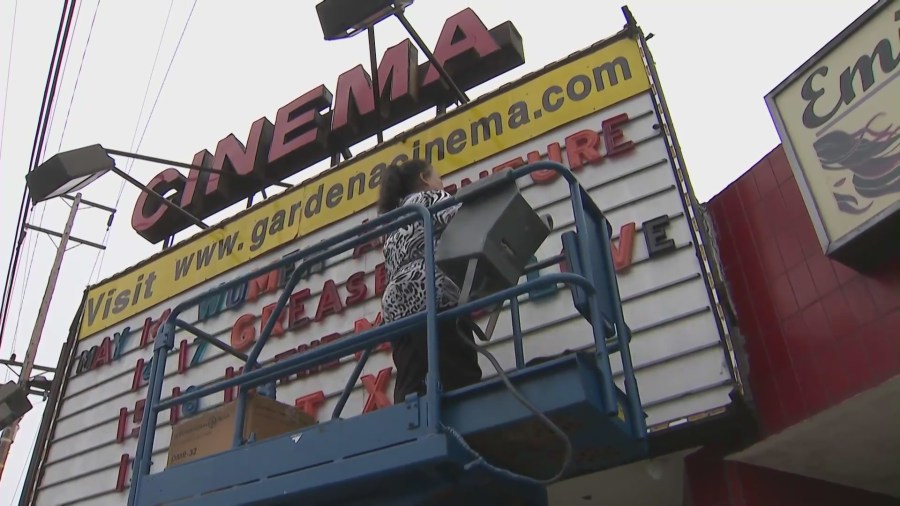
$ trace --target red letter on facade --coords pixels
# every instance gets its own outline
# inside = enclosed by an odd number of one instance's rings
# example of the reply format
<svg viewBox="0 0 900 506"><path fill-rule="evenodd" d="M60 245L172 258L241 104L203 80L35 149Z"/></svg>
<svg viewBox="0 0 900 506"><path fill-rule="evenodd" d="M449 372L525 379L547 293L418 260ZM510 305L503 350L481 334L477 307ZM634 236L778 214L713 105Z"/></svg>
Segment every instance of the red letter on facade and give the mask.
<svg viewBox="0 0 900 506"><path fill-rule="evenodd" d="M346 284L346 288L350 295L345 300L345 306L351 306L365 301L367 294L366 273L361 271L353 274L349 277Z"/></svg>
<svg viewBox="0 0 900 506"><path fill-rule="evenodd" d="M366 402L363 409L363 413L367 413L381 408L390 406L392 404L386 393L389 381L390 381L393 368L389 367L379 371L376 377L370 374L361 377L360 380L368 395Z"/></svg>
<svg viewBox="0 0 900 506"><path fill-rule="evenodd" d="M454 60L462 57L473 60L484 57L501 49L487 28L471 8L467 8L446 20L433 53L436 59L452 75L455 69ZM422 86L427 86L437 81L441 77L433 66L429 65L429 69L422 82ZM464 65L461 61L459 65Z"/></svg>
<svg viewBox="0 0 900 506"><path fill-rule="evenodd" d="M137 360L133 376L132 387L132 391L138 390L141 386L143 382L143 372L145 365L145 360L142 358Z"/></svg>
<svg viewBox="0 0 900 506"><path fill-rule="evenodd" d="M631 265L633 260L633 246L636 227L636 223L632 222L624 225L620 228L620 232L618 246L611 242L611 251L616 272L619 272Z"/></svg>
<svg viewBox="0 0 900 506"><path fill-rule="evenodd" d="M354 322L354 333L358 334L374 327L377 327L383 324L383 319L382 314L380 311L372 322L365 318L359 319ZM383 342L377 346L373 352L374 353L391 350L391 342ZM355 359L357 360L361 359L362 351L355 352Z"/></svg>
<svg viewBox="0 0 900 506"><path fill-rule="evenodd" d="M307 287L301 290L292 294L289 299L288 306L288 327L292 329L302 327L310 323L310 318L306 314L304 301L310 297L310 291Z"/></svg>
<svg viewBox="0 0 900 506"><path fill-rule="evenodd" d="M284 321L287 314L284 307L276 319L272 330L271 335L276 337L284 335ZM264 329L273 313L277 304L273 303L266 306L262 309L261 318L261 327L260 334L263 328Z"/></svg>
<svg viewBox="0 0 900 506"><path fill-rule="evenodd" d="M606 145L607 155L611 157L630 151L634 149L634 143L629 140L624 140L624 134L618 126L625 123L629 120L627 113L623 113L601 122L604 141Z"/></svg>
<svg viewBox="0 0 900 506"><path fill-rule="evenodd" d="M548 184L556 180L560 175L558 172L547 169L543 169L530 173L531 177L535 184ZM562 150L559 143L554 142L548 145L547 152L548 160L562 164ZM527 162L530 164L538 162L542 160L541 154L536 151L530 151L527 156Z"/></svg>
<svg viewBox="0 0 900 506"><path fill-rule="evenodd" d="M218 142L212 164L214 169L219 169L222 173L209 173L204 194L208 198L213 195L218 195L219 199L226 199L231 195L240 193L243 185L239 183L240 177L250 176L264 169L267 164L268 155L267 148L273 136L274 126L267 118L263 117L255 121L251 127L248 135L246 147L232 134ZM256 174L257 178L263 174Z"/></svg>
<svg viewBox="0 0 900 506"><path fill-rule="evenodd" d="M250 347L254 342L256 338L256 333L254 325L255 316L248 314L244 314L238 318L233 327L231 333L231 346L237 350L242 351Z"/></svg>
<svg viewBox="0 0 900 506"><path fill-rule="evenodd" d="M567 157L567 161L570 169L574 171L580 170L584 165L601 160L602 157L599 151L600 143L600 136L595 132L591 130L583 130L565 138L565 142Z"/></svg>
<svg viewBox="0 0 900 506"><path fill-rule="evenodd" d="M128 480L131 461L130 455L126 453L121 456L118 470L116 488L114 489L118 492L124 491L128 485Z"/></svg>
<svg viewBox="0 0 900 506"><path fill-rule="evenodd" d="M325 401L325 394L321 391L320 391L300 397L295 400L295 406L318 421L318 413L320 408Z"/></svg>
<svg viewBox="0 0 900 506"><path fill-rule="evenodd" d="M288 173L295 159L311 152L324 149L327 139L328 129L320 112L331 105L333 97L329 90L321 85L281 108L277 112L273 136L268 158L269 164L277 164L285 168L283 172Z"/></svg>
<svg viewBox="0 0 900 506"><path fill-rule="evenodd" d="M320 321L330 314L338 314L344 310L341 299L338 293L336 285L333 280L328 280L324 283L315 317L315 321Z"/></svg>
<svg viewBox="0 0 900 506"><path fill-rule="evenodd" d="M181 222L184 218L160 202L157 198L141 191L135 204L132 216L132 227L140 235L152 243L158 242L166 237L174 224ZM156 175L147 185L152 190L164 196L174 190L175 194L170 199L179 204L185 185L185 177L178 171L173 168L168 168Z"/></svg>

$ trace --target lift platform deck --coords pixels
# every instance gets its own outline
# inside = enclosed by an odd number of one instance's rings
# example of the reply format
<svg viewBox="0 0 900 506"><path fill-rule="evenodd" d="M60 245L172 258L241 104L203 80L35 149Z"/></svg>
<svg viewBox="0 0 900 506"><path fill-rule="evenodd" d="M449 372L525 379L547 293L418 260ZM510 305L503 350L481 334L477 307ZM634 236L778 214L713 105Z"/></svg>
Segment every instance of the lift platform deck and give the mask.
<svg viewBox="0 0 900 506"><path fill-rule="evenodd" d="M558 477L573 477L638 459L646 453L646 429L630 355L630 332L624 321L609 244L611 226L569 170L556 163L540 162L497 176L431 208L405 206L285 258L278 263L301 262L284 287L277 304L246 361L244 373L172 399L160 399L166 357L174 345L175 327L183 328L237 356L235 350L178 318L181 313L212 293L223 291L272 269L272 265L237 278L174 308L154 346L147 407L142 422L128 505L188 504L221 506L228 504L378 505L460 504L477 505L547 505L546 479L564 468ZM492 189L544 168L559 172L568 181L576 229L561 235L569 272L547 275L491 293L446 311L437 311L435 299L435 255L431 214L449 206L489 197ZM415 221L422 221L426 237L427 310L262 367L256 363L280 312L299 280L303 264L310 265ZM329 421L256 443L242 439L246 399L252 388L274 397L276 379L358 352L363 352ZM470 386L443 393L438 380L437 321L509 303L517 368ZM151 457L158 415L161 411L235 386L239 387L233 449L153 473ZM418 324L428 328L429 371L426 396L410 395L404 402L358 416L341 418L342 410L372 350L380 343L391 341ZM525 365L517 297L533 289L561 285L570 287L574 306L591 324L594 344L590 348ZM621 358L624 390L614 384L609 357ZM568 439L564 441L536 413L545 415Z"/></svg>

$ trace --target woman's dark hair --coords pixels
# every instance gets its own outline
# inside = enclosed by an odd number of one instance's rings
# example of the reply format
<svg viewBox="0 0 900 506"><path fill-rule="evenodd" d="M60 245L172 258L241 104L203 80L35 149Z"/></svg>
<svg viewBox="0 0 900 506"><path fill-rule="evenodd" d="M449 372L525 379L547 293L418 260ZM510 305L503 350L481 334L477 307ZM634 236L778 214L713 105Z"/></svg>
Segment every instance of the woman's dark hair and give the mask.
<svg viewBox="0 0 900 506"><path fill-rule="evenodd" d="M419 159L414 159L398 164L392 164L383 171L378 204L378 212L382 215L399 207L401 200L407 196L420 190L422 183L421 176L429 174L432 168L426 161Z"/></svg>

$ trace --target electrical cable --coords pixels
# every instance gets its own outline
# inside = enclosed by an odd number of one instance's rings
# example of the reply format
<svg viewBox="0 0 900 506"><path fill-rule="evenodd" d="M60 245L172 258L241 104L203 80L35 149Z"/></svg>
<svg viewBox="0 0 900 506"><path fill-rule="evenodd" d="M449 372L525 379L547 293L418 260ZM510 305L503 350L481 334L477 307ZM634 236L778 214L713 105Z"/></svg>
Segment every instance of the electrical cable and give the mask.
<svg viewBox="0 0 900 506"><path fill-rule="evenodd" d="M6 82L4 94L4 101L2 115L0 119L0 160L2 160L3 143L3 139L5 131L5 125L11 76L13 50L15 37L15 33L17 22L17 12L18 0L14 2L13 24L10 39ZM2 338L2 330L0 330L0 338ZM5 377L8 381L8 372ZM15 338L14 343L12 348L14 351ZM0 309L0 314L2 314L2 309ZM24 300L24 291L23 298Z"/></svg>
<svg viewBox="0 0 900 506"><path fill-rule="evenodd" d="M30 249L26 254L24 261L27 265L22 284L19 308L23 307L36 256L36 250L39 239L31 233L30 238ZM68 106L64 125L61 131L57 153L60 149L66 132L69 116L76 92L87 47L85 46L76 80ZM64 81L70 54L68 50L71 45L71 39L64 49L65 59L58 73L60 83ZM21 323L21 318L16 318L10 349L15 351ZM48 132L52 131L55 118L55 101L51 106L51 111L47 127ZM46 203L40 203L40 214L38 218L38 227L42 227L47 207ZM79 1L72 31L77 33L82 4ZM41 147L38 160L43 159L46 153L47 143ZM88 43L94 26L92 21L91 29L88 35ZM55 242L51 237L51 242Z"/></svg>
<svg viewBox="0 0 900 506"><path fill-rule="evenodd" d="M148 119L138 141L135 151L139 151L146 133L149 127L150 121L152 117L161 96L164 87L182 42L187 30L197 4L197 0L194 0L188 16L178 40L174 51L162 80L161 84L156 96L152 107L148 115Z"/></svg>
<svg viewBox="0 0 900 506"><path fill-rule="evenodd" d="M83 51L80 60L73 89L66 112L63 126L58 146L57 151L61 150L64 137L70 116L71 111L77 91L84 64L97 17L102 0L98 0L97 5L93 14L90 26ZM80 14L80 5L79 7L79 16ZM77 26L77 18L76 20L76 28Z"/></svg>
<svg viewBox="0 0 900 506"><path fill-rule="evenodd" d="M56 110L58 101L55 95L50 104L46 122L47 142L41 144L38 158L35 165L45 159L46 152L49 144L49 135L53 130L54 123L56 118ZM74 37L70 40L68 40L63 48L61 57L63 60L61 65L57 70L58 76L56 79L60 86L64 82L69 60L71 55L70 50ZM83 2L77 2L77 10L74 16L74 23L71 28L71 32L77 33L79 19ZM65 132L63 129L60 141L60 143Z"/></svg>
<svg viewBox="0 0 900 506"><path fill-rule="evenodd" d="M466 471L475 466L481 466L497 474L519 481L546 486L556 482L567 473L573 462L573 448L570 438L561 428L522 395L512 383L492 353L461 335L462 342L487 358L511 394L546 426L561 439L564 445L564 459L560 470L550 478L543 479L526 476L495 466L487 462L482 455L472 448L468 444L460 434L450 427L442 424L444 429L451 435L469 452L474 456L475 460L465 466ZM464 318L457 321L464 322L483 342L488 340L481 328L471 319Z"/></svg>
<svg viewBox="0 0 900 506"><path fill-rule="evenodd" d="M79 2L73 0L71 4L70 10L63 36L57 61L56 76L52 81L45 119L44 120L44 126L41 130L39 143L37 147L37 154L33 161L33 166L31 170L39 164L43 153L45 149L45 142L52 120L52 112L55 102L57 88L61 81L61 76L64 72L63 60L67 53L66 49L68 40L72 25L74 9Z"/></svg>
<svg viewBox="0 0 900 506"><path fill-rule="evenodd" d="M198 0L194 1L175 48L171 57L143 129L136 145L134 143L137 132L140 126L140 121L149 92L150 80L153 74L162 44L174 1L172 0L157 50L150 76L143 100L142 105L136 125L131 147L131 152L138 152L148 129L157 105L176 57L181 46L182 41L187 30ZM105 259L105 250L102 250L97 257L91 272L92 278L96 269L98 277L102 271L102 266ZM113 208L117 210L124 191L125 181L123 180L120 185ZM102 243L105 247L111 232L112 216L107 224L107 228ZM136 160L129 159L124 172L129 175Z"/></svg>
<svg viewBox="0 0 900 506"><path fill-rule="evenodd" d="M172 0L169 7L156 52L147 81L147 85L143 96L141 106L134 130L132 139L129 148L132 153L135 149L135 143L137 139L141 121L149 94L150 87L166 33L174 5L174 0ZM135 159L129 159L126 173L130 173L131 166L133 165ZM123 180L122 188L125 182Z"/></svg>
<svg viewBox="0 0 900 506"><path fill-rule="evenodd" d="M66 0L63 7L50 66L46 82L32 149L29 172L37 166L46 134L51 106L55 98L61 64L71 26L76 0ZM27 184L23 190L16 230L14 234L14 243L0 305L0 345L4 334L11 304L10 304L25 236L25 225L27 221L29 210L28 202L29 198Z"/></svg>
<svg viewBox="0 0 900 506"><path fill-rule="evenodd" d="M20 374L16 372L15 371L10 365L6 364L4 364L9 373L11 373L16 376L17 380L19 378ZM7 376L8 378L8 374L7 373Z"/></svg>
<svg viewBox="0 0 900 506"><path fill-rule="evenodd" d="M27 252L24 260L27 265L22 284L19 308L23 307L33 268L36 257L36 253L39 237L31 233L30 238L30 251ZM79 71L69 104L65 123L61 132L59 146L56 151L60 151L65 134L68 121L68 117L77 88L81 67ZM72 43L71 39L63 51L65 59L60 70L58 70L58 81L64 82L70 54L68 50ZM22 319L17 317L10 345L10 350L15 351ZM46 127L48 132L52 131L55 117L55 99L50 108L49 120ZM46 203L40 203L40 213L37 226L42 227L47 207ZM75 16L75 21L71 31L77 32L81 9L83 4L79 2ZM47 143L41 147L38 160L43 159L46 153ZM51 242L55 242L51 237Z"/></svg>
<svg viewBox="0 0 900 506"><path fill-rule="evenodd" d="M27 212L28 189L26 185L23 189L16 229L14 236L14 243L4 284L3 296L0 302L0 344L2 344L2 338L4 334L10 301L15 281L21 246L25 238L24 224L27 220ZM44 91L33 143L29 169L30 172L36 152L36 145L44 114L44 110L51 80L54 74L54 66L68 6L68 0L63 7L50 65Z"/></svg>
<svg viewBox="0 0 900 506"><path fill-rule="evenodd" d="M151 68L138 116L136 121L132 139L129 147L129 151L134 152L140 126L150 87L167 30L175 0L171 0L170 4L158 44L156 52ZM124 191L126 180L121 180L113 208L117 209ZM94 272L99 267L101 271L105 252L101 251L96 258L91 273L93 279ZM102 244L106 245L110 234L114 216L108 221ZM130 174L135 159L129 159L126 164L125 173ZM148 125L152 118L148 117L147 121Z"/></svg>
<svg viewBox="0 0 900 506"><path fill-rule="evenodd" d="M132 139L128 150L134 152L135 143L140 129L140 125L153 77L161 50L164 41L174 4L174 0L172 0L169 7L151 68L144 94L142 98L141 107L135 125ZM97 254L94 261L89 278L92 283L96 272L98 279L102 268L102 264L105 257L105 250L101 250ZM107 246L115 214L112 214L107 222L107 226L101 244ZM117 209L124 191L126 180L121 180L113 208ZM129 175L134 161L134 160L129 158L125 171ZM149 123L151 118L147 118Z"/></svg>
<svg viewBox="0 0 900 506"><path fill-rule="evenodd" d="M74 5L66 1L61 16L50 67L47 78L32 149L29 171L36 165L35 161L40 151L39 144L40 133L47 128L46 112L49 112L47 105L48 99L52 101L55 91L50 83L58 77L60 61L59 54L65 47L63 34L70 26L71 15ZM23 193L15 236L14 250L11 256L4 288L2 304L0 308L0 344L4 333L9 312L11 299L16 280L22 245L26 236L24 226L27 222L28 208L28 190L27 186L23 189Z"/></svg>
<svg viewBox="0 0 900 506"><path fill-rule="evenodd" d="M29 234L30 248L28 265L25 272L24 283L22 283L21 294L19 305L20 308L24 306L24 302L27 292L27 288L34 262L34 254L37 247L37 235ZM15 352L18 339L21 318L16 318L12 338L9 349L14 353ZM45 206L42 206L40 222L42 222L44 214Z"/></svg>
<svg viewBox="0 0 900 506"><path fill-rule="evenodd" d="M25 465L27 466L22 466L19 476L17 480L17 485L13 497L19 497L25 481L26 476L26 472L29 466ZM32 440L28 447L33 448L37 442L40 431L36 431ZM35 404L32 409L33 410L42 404L46 404L46 398L45 398Z"/></svg>
<svg viewBox="0 0 900 506"><path fill-rule="evenodd" d="M5 129L5 124L11 76L12 60L13 51L17 21L17 12L18 0L16 0L14 4L14 9L8 56L7 76L6 81L2 114L0 117L0 160L2 160L3 140Z"/></svg>

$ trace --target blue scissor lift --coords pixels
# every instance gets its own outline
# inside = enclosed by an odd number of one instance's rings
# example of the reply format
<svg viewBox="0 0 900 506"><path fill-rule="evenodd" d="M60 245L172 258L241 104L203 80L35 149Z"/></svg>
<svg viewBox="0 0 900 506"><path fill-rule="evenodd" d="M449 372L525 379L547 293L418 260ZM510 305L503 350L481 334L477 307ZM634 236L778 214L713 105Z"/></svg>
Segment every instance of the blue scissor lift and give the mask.
<svg viewBox="0 0 900 506"><path fill-rule="evenodd" d="M547 505L546 478L564 467L558 477L569 478L641 458L646 452L646 428L629 350L630 332L624 321L610 248L611 226L570 171L557 163L538 162L476 184L434 207L405 206L183 302L174 308L154 345L147 404L141 426L128 505L188 504L220 506L229 504L376 505L460 504L479 505ZM568 183L576 230L561 234L565 254L531 265L546 266L566 259L568 272L551 274L491 293L440 313L436 308L432 214L449 206L489 197L492 187L511 184L536 170L556 170ZM281 310L307 267L418 220L423 223L426 237L427 310L262 367L256 362ZM278 266L300 262L282 290L275 309L247 358L243 373L171 399L161 399L166 359L174 345L176 328L181 328L237 356L243 355L179 317L182 312L210 295L230 289ZM350 376L330 419L295 432L257 442L242 440L247 392L255 388L274 398L275 380L361 351L362 355ZM459 390L442 392L438 381L437 322L506 303L510 306L516 369ZM151 457L159 412L237 386L239 393L233 447L227 451L153 473ZM360 416L341 418L342 410L372 350L380 343L392 341L413 327L423 325L428 329L428 359L427 394ZM518 296L541 287L568 285L575 307L591 325L594 343L591 348L550 358L525 366ZM614 384L610 356L620 356L625 391ZM548 421L565 432L566 439L545 428Z"/></svg>

